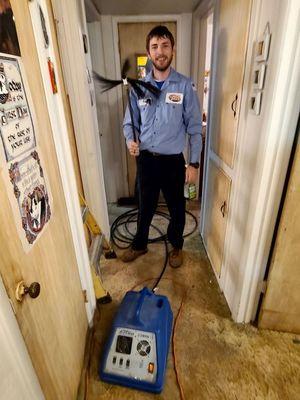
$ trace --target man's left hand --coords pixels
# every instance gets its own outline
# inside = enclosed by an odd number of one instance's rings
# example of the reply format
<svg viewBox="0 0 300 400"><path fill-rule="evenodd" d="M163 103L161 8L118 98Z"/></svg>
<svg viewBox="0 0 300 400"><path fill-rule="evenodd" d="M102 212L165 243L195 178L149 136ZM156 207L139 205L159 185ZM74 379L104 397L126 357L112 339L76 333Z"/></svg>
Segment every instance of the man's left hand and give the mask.
<svg viewBox="0 0 300 400"><path fill-rule="evenodd" d="M188 165L186 169L186 173L185 180L186 183L195 184L196 184L197 179L198 175L198 169L193 167L194 166Z"/></svg>

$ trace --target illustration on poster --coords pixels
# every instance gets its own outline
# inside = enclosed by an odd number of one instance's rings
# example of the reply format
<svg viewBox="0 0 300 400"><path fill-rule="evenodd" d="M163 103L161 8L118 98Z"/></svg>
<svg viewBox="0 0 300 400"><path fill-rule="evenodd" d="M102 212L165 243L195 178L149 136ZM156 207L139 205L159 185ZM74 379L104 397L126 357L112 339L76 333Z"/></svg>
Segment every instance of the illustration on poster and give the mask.
<svg viewBox="0 0 300 400"><path fill-rule="evenodd" d="M30 228L33 232L39 232L43 227L45 223L46 210L45 197L42 191L39 187L36 187L32 193L28 195L27 199L26 212L27 221Z"/></svg>
<svg viewBox="0 0 300 400"><path fill-rule="evenodd" d="M45 184L43 170L40 163L40 159L37 151L33 151L31 154L17 162L11 163L9 170L9 177L13 186L14 194L18 202L22 225L28 243L32 244L36 239L50 218L51 214L49 198Z"/></svg>

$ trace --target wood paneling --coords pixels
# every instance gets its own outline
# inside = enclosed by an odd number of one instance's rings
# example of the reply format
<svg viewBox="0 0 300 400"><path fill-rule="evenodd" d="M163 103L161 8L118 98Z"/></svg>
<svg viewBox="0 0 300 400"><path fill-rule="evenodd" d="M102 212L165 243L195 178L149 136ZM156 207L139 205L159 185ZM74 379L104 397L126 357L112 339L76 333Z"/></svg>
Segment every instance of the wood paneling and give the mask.
<svg viewBox="0 0 300 400"><path fill-rule="evenodd" d="M220 11L217 26L216 38L217 42L217 57L215 83L215 100L211 130L211 145L212 151L218 155L228 166L233 167L236 138L239 115L239 107L241 98L243 79L245 57L246 53L251 0L220 0Z"/></svg>
<svg viewBox="0 0 300 400"><path fill-rule="evenodd" d="M208 193L208 197L210 200L207 209L207 222L205 226L205 230L204 239L209 257L213 267L217 275L220 276L223 258L224 244L226 229L231 182L230 178L219 168L216 165L211 159L209 162Z"/></svg>
<svg viewBox="0 0 300 400"><path fill-rule="evenodd" d="M264 328L300 333L300 205L300 144L298 139L298 143L292 168L283 209L271 262L267 285L267 289L262 306L259 319L259 327Z"/></svg>
<svg viewBox="0 0 300 400"><path fill-rule="evenodd" d="M47 399L75 399L82 365L87 327L87 319L72 239L54 145L36 50L27 0L11 0L20 44L22 60L30 90L37 122L36 131L42 165L47 174L50 189L53 198L51 219L44 233L29 253L25 254L18 236L2 175L0 181L0 271L8 293L16 311L16 316L33 364L45 395ZM21 304L15 300L16 283L22 279L28 284L37 280L41 286L41 292L38 298L32 299L27 296Z"/></svg>

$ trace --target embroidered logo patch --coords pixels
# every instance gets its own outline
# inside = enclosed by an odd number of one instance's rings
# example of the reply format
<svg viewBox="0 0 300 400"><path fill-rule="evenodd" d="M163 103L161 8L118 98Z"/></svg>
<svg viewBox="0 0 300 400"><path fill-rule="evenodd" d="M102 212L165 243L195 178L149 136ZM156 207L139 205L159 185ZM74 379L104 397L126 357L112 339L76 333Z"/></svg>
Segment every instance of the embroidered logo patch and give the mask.
<svg viewBox="0 0 300 400"><path fill-rule="evenodd" d="M166 96L166 103L177 104L182 104L183 100L183 93L167 93Z"/></svg>

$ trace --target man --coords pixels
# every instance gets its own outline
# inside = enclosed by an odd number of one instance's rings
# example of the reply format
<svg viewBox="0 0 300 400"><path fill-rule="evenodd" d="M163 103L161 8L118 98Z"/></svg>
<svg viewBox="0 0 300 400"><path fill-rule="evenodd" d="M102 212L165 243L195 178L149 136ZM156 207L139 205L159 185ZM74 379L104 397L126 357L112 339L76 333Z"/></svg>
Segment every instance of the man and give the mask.
<svg viewBox="0 0 300 400"><path fill-rule="evenodd" d="M122 256L123 262L129 262L146 253L150 225L157 206L160 190L162 191L170 213L170 221L167 232L168 239L173 247L169 255L169 264L175 268L179 267L183 261L182 249L183 245L183 234L185 222L185 211L184 182L196 183L198 162L201 151L201 114L198 100L195 89L189 79L170 68L174 52L174 39L170 31L164 26L157 26L147 35L146 46L148 56L153 65L152 71L144 79L162 90L158 99L147 93L145 99L138 99L135 93L131 93L132 112L135 128L138 133L138 144L133 139L133 129L129 110L127 106L123 125L127 146L131 155L137 158L137 175L139 195L139 210L137 226L137 231L131 246ZM189 133L189 163L186 168L183 153L186 142L186 133Z"/></svg>

